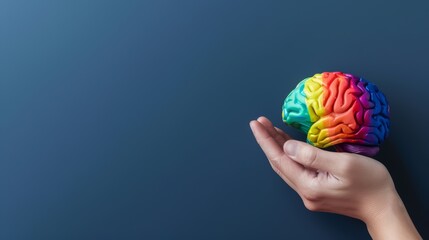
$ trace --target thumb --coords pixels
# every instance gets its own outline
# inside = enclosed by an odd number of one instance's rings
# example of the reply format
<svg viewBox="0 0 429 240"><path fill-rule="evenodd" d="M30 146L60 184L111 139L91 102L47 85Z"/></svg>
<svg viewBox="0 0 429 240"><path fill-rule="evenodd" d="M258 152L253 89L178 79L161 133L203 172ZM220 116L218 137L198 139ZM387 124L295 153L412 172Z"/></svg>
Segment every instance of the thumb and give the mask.
<svg viewBox="0 0 429 240"><path fill-rule="evenodd" d="M341 153L325 151L306 143L294 140L288 140L284 145L284 151L288 157L306 167L311 168L333 173L341 173L347 165L350 159L349 154L345 153Z"/></svg>

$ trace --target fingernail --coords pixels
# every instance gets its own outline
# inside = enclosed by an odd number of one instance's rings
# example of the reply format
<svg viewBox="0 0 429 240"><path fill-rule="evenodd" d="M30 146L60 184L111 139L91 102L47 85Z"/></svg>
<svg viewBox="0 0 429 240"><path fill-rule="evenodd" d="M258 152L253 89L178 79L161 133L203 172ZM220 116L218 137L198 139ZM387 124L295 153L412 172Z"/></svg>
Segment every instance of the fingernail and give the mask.
<svg viewBox="0 0 429 240"><path fill-rule="evenodd" d="M254 130L252 124L252 122L255 120L253 120L249 122L249 126L250 126L252 132L254 132Z"/></svg>
<svg viewBox="0 0 429 240"><path fill-rule="evenodd" d="M296 142L292 141L287 141L285 146L285 150L286 154L287 154L291 157L294 157L296 155L297 147L298 147Z"/></svg>

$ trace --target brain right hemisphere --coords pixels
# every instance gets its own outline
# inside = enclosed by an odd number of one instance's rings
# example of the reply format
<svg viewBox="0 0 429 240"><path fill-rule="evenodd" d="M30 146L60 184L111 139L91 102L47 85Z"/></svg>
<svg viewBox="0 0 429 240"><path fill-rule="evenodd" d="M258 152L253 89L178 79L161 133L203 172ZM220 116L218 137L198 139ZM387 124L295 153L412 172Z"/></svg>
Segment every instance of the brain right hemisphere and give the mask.
<svg viewBox="0 0 429 240"><path fill-rule="evenodd" d="M378 150L378 145L384 141L389 131L390 120L389 119L389 106L385 97L375 85L362 78L359 78L352 75L339 72L324 72L305 79L298 84L296 88L287 97L284 101L282 115L284 122L307 133L307 141L311 144L317 147L323 148L334 146L341 150L361 153L367 155L374 155Z"/></svg>

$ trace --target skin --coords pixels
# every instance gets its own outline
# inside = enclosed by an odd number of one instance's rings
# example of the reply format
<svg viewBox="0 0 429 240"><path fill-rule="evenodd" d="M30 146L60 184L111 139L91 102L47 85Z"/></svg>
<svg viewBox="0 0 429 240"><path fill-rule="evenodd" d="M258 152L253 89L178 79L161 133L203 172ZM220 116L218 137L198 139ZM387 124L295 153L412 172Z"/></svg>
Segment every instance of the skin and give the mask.
<svg viewBox="0 0 429 240"><path fill-rule="evenodd" d="M293 189L299 194L306 208L312 211L331 212L359 219L365 222L370 235L374 239L388 239L392 240L401 239L422 239L409 216L405 207L395 188L392 178L384 165L376 160L356 154L325 151L305 143L291 139L288 135L278 128L274 127L272 123L265 117L261 117L249 123L257 142L265 153L274 171Z"/></svg>

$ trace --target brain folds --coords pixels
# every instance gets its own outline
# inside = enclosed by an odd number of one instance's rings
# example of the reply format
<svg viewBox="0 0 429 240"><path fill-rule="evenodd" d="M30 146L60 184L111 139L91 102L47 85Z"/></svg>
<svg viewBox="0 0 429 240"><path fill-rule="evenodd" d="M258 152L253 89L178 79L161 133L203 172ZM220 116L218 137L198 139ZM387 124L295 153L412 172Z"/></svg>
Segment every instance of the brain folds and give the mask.
<svg viewBox="0 0 429 240"><path fill-rule="evenodd" d="M292 92L285 99L282 110L282 117L284 122L299 129L307 134L307 141L311 144L323 148L343 143L365 145L379 145L386 137L388 133L390 124L389 115L389 106L385 97L376 86L364 79L352 75L339 72L324 72L302 80Z"/></svg>

